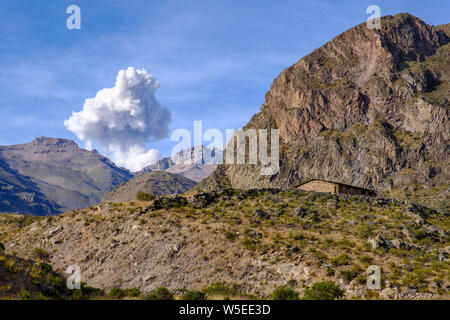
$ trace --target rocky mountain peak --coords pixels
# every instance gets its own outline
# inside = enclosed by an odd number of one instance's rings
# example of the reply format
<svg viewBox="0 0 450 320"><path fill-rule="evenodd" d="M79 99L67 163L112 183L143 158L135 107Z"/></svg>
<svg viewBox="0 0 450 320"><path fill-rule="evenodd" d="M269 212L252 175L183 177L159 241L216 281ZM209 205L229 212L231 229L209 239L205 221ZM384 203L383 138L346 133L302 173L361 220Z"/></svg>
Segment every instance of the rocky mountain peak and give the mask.
<svg viewBox="0 0 450 320"><path fill-rule="evenodd" d="M449 110L450 74L450 39L444 28L434 27L407 13L382 17L380 30L370 29L363 23L344 32L283 71L274 81L258 114L254 115L245 128L264 129L279 128L281 150L280 159L280 171L272 177L263 177L258 174L259 169L249 165L240 166L230 165L219 166L213 175L200 184L208 190L224 187L245 188L272 187L288 188L310 179L324 179L377 190L390 196L429 202L430 197L436 200L435 206L449 211L448 196L449 166L450 150L448 142L450 138Z"/></svg>
<svg viewBox="0 0 450 320"><path fill-rule="evenodd" d="M438 84L440 75L422 69L415 80L406 72L402 72L407 66L408 62L419 63L449 42L449 38L444 32L426 24L419 19L409 14L405 13L382 18L380 30L370 29L363 23L344 32L282 72L274 81L266 96L265 103L261 108L262 112L269 113L275 124L280 130L280 136L287 142L305 142L308 137L329 129L342 130L359 121L370 123L376 120L379 114L386 116L390 111L386 105L404 98L409 98L419 91L428 91Z"/></svg>
<svg viewBox="0 0 450 320"><path fill-rule="evenodd" d="M61 138L54 138L42 136L35 139L31 142L31 144L39 146L74 146L78 147L78 145L72 140Z"/></svg>

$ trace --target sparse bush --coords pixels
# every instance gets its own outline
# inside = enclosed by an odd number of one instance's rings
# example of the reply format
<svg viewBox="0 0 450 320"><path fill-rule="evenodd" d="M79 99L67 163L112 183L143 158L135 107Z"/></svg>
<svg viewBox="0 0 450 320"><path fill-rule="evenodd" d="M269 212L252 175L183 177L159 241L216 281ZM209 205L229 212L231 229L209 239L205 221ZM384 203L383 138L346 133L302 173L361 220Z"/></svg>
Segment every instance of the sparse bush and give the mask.
<svg viewBox="0 0 450 320"><path fill-rule="evenodd" d="M256 247L252 240L247 238L248 239L246 239L242 241L242 245L247 249L252 251L256 249Z"/></svg>
<svg viewBox="0 0 450 320"><path fill-rule="evenodd" d="M225 232L225 237L230 240L235 240L237 236L235 232L227 230Z"/></svg>
<svg viewBox="0 0 450 320"><path fill-rule="evenodd" d="M29 291L23 290L19 293L19 297L23 300L31 300L31 293Z"/></svg>
<svg viewBox="0 0 450 320"><path fill-rule="evenodd" d="M331 276L335 275L335 270L330 267L327 267L326 270L327 273L326 274L327 276Z"/></svg>
<svg viewBox="0 0 450 320"><path fill-rule="evenodd" d="M88 286L87 286L85 282L81 282L80 284L81 288L72 290L70 297L71 300L85 300L90 299L93 297L97 297L104 296L104 290ZM65 284L61 284L62 287Z"/></svg>
<svg viewBox="0 0 450 320"><path fill-rule="evenodd" d="M136 199L139 201L143 201L143 202L147 201L151 201L155 199L156 198L153 194L142 192L138 192L136 196Z"/></svg>
<svg viewBox="0 0 450 320"><path fill-rule="evenodd" d="M32 256L35 258L38 258L44 260L49 259L47 258L51 255L48 252L41 248L34 248L32 252Z"/></svg>
<svg viewBox="0 0 450 320"><path fill-rule="evenodd" d="M296 291L289 287L285 286L280 286L275 289L271 295L272 300L297 300L299 299L299 295Z"/></svg>
<svg viewBox="0 0 450 320"><path fill-rule="evenodd" d="M305 236L301 233L296 233L293 235L293 239L299 241L305 239Z"/></svg>
<svg viewBox="0 0 450 320"><path fill-rule="evenodd" d="M352 270L344 270L339 272L341 273L341 274L344 279L347 283L351 282L358 274L356 271Z"/></svg>
<svg viewBox="0 0 450 320"><path fill-rule="evenodd" d="M303 299L308 300L332 300L342 298L345 292L337 285L331 281L324 281L326 282L321 282L313 284L311 288L306 290L305 294Z"/></svg>
<svg viewBox="0 0 450 320"><path fill-rule="evenodd" d="M359 226L358 230L358 234L362 237L367 239L368 238L372 236L373 234L374 227L370 225L366 224L363 224Z"/></svg>
<svg viewBox="0 0 450 320"><path fill-rule="evenodd" d="M334 266L339 266L346 265L350 264L351 260L348 254L342 254L337 257L333 259L331 261Z"/></svg>
<svg viewBox="0 0 450 320"><path fill-rule="evenodd" d="M182 300L205 300L206 298L206 294L200 291L188 291L182 296Z"/></svg>
<svg viewBox="0 0 450 320"><path fill-rule="evenodd" d="M126 290L122 290L124 289L113 287L109 292L109 297L115 299L120 299L125 297L126 296L125 291Z"/></svg>
<svg viewBox="0 0 450 320"><path fill-rule="evenodd" d="M129 297L138 297L141 293L139 288L135 287L131 288L126 289L126 295Z"/></svg>
<svg viewBox="0 0 450 320"><path fill-rule="evenodd" d="M210 286L203 290L206 294L212 295L233 296L237 296L239 292L238 287L236 284L229 285L223 282L215 282L210 285Z"/></svg>
<svg viewBox="0 0 450 320"><path fill-rule="evenodd" d="M362 256L358 259L363 263L368 264L371 264L373 260L373 258L369 256L365 255L367 256Z"/></svg>
<svg viewBox="0 0 450 320"><path fill-rule="evenodd" d="M126 297L136 297L140 295L140 291L138 287L123 289L115 287L111 289L109 293L109 297L115 299L120 299Z"/></svg>
<svg viewBox="0 0 450 320"><path fill-rule="evenodd" d="M173 298L174 298L172 293L168 288L164 287L160 287L151 291L150 294L144 297L147 300L173 300Z"/></svg>

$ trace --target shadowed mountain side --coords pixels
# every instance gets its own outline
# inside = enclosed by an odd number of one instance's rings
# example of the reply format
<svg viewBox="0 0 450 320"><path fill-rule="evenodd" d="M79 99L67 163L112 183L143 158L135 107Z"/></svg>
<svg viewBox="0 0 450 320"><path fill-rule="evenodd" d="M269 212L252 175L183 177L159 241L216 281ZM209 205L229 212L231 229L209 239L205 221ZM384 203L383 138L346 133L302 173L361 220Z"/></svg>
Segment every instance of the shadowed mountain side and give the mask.
<svg viewBox="0 0 450 320"><path fill-rule="evenodd" d="M0 212L14 212L23 214L32 212L36 215L49 215L59 213L59 206L55 203L46 198L46 197L40 190L36 184L27 177L21 175L10 167L6 162L0 159Z"/></svg>
<svg viewBox="0 0 450 320"><path fill-rule="evenodd" d="M24 207L20 210L15 210L14 206L5 209L4 211L37 214L45 214L62 212L66 210L81 208L97 203L106 191L119 184L130 179L132 175L128 170L118 167L107 158L94 151L90 151L79 148L75 142L65 139L41 137L29 143L20 145L0 146L0 158L3 164L2 183L16 186L17 190L6 187L2 189L5 195L1 199L11 198L13 194L25 194L20 191L20 186L25 186L29 189L34 191L36 196L23 196L22 199L30 205ZM48 209L43 210L34 210L35 203L40 202L56 203L52 206L47 204Z"/></svg>

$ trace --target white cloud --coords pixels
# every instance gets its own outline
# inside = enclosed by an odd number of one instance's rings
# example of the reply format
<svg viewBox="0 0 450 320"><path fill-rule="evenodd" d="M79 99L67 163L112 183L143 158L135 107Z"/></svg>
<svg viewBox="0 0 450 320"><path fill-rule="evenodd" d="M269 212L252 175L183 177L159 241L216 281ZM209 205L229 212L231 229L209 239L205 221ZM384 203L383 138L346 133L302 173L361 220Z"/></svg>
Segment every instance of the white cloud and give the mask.
<svg viewBox="0 0 450 320"><path fill-rule="evenodd" d="M161 157L161 156L158 150L154 149L147 150L139 145L134 145L124 151L119 147L115 146L111 146L112 157L117 164L121 165L126 167L132 171L138 171L145 167L158 161Z"/></svg>
<svg viewBox="0 0 450 320"><path fill-rule="evenodd" d="M97 142L111 153L113 160L119 165L124 166L133 171L140 170L145 166L155 162L160 158L159 151L152 149L147 151L145 147L148 142L160 140L167 137L169 130L168 126L171 120L171 112L159 103L155 96L155 91L159 88L159 84L154 77L145 70L136 69L130 67L126 70L119 70L114 88L100 89L94 98L86 99L82 111L78 112L72 112L72 116L63 123L68 129L76 134L79 139L86 140L86 146L92 148L92 143Z"/></svg>

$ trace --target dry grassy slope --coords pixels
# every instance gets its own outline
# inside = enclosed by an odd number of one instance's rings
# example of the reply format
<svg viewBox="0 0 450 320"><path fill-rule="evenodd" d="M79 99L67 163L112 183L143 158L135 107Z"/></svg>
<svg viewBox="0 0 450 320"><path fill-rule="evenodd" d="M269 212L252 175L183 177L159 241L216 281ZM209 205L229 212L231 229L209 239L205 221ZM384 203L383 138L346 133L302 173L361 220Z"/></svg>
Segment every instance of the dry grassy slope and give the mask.
<svg viewBox="0 0 450 320"><path fill-rule="evenodd" d="M9 236L10 237L23 228L29 225L34 222L40 219L36 216L18 214L0 213L0 243L5 238Z"/></svg>
<svg viewBox="0 0 450 320"><path fill-rule="evenodd" d="M277 286L289 283L299 290L303 290L315 282L329 279L341 284L349 298L355 296L394 298L449 298L449 217L399 202L355 197L350 198L296 191L250 190L205 194L212 200L203 202L190 197L186 205L177 197L170 206L166 200L154 203L103 204L96 208L69 212L57 217L46 217L26 227L5 241L8 252L17 251L18 256L27 258L34 247L41 247L49 252L51 264L58 270L63 270L69 265L76 264L81 267L83 280L93 287L139 287L145 293L158 286L166 286L172 289L199 289L218 281L238 284L241 291L258 295L267 295ZM370 263L382 267L383 292L366 292L364 271ZM268 220L255 215L255 208L270 214ZM292 217L293 212L299 212L300 217Z"/></svg>

